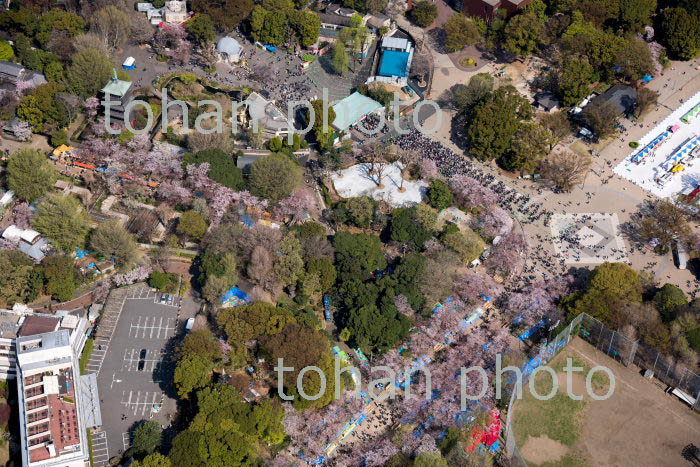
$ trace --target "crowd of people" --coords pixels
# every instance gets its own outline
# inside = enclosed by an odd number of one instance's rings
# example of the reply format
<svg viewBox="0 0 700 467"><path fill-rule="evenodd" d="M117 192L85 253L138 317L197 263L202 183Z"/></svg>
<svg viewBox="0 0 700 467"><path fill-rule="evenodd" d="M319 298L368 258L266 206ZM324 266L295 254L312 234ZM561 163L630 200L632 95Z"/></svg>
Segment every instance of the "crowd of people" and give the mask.
<svg viewBox="0 0 700 467"><path fill-rule="evenodd" d="M502 208L507 209L514 213L519 213L521 220L532 223L544 218L545 226L549 223L552 213L543 209L542 204L533 202L529 196L521 194L501 181L496 179L495 175L485 173L482 169L465 157L444 146L443 144L424 135L414 128L404 135L392 137L390 141L405 150L418 151L421 155L435 162L441 173L448 178L458 175L467 175L500 195L499 203Z"/></svg>

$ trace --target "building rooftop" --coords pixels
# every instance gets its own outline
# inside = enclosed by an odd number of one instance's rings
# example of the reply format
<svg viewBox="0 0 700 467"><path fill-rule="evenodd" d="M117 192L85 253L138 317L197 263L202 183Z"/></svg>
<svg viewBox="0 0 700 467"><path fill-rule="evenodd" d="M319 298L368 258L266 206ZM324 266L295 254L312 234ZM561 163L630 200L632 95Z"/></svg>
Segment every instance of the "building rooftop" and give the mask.
<svg viewBox="0 0 700 467"><path fill-rule="evenodd" d="M339 26L351 26L351 17L346 16L342 16L332 13L319 13L319 17L322 24L331 24Z"/></svg>
<svg viewBox="0 0 700 467"><path fill-rule="evenodd" d="M226 36L219 40L216 47L217 51L228 55L234 57L238 56L242 52L242 47L238 41L235 38Z"/></svg>
<svg viewBox="0 0 700 467"><path fill-rule="evenodd" d="M120 80L113 76L108 83L101 89L104 94L108 93L112 96L120 97L124 97L128 92L132 85L132 82Z"/></svg>
<svg viewBox="0 0 700 467"><path fill-rule="evenodd" d="M40 316L27 316L24 321L19 331L18 336L29 336L56 331L60 323L60 319L52 316L48 316L44 317Z"/></svg>
<svg viewBox="0 0 700 467"><path fill-rule="evenodd" d="M592 99L590 103L601 101L606 101L614 105L620 113L627 113L631 112L636 104L637 96L637 92L633 87L620 84L618 84L613 86L604 93Z"/></svg>
<svg viewBox="0 0 700 467"><path fill-rule="evenodd" d="M336 116L332 126L341 131L345 131L351 126L368 114L383 108L382 104L358 92L356 92L343 99L332 106Z"/></svg>
<svg viewBox="0 0 700 467"><path fill-rule="evenodd" d="M381 46L382 48L397 49L408 53L411 49L411 43L408 39L404 38L397 37L391 36L393 37L387 37L382 40Z"/></svg>
<svg viewBox="0 0 700 467"><path fill-rule="evenodd" d="M290 129L291 125L286 116L273 102L267 100L257 93L253 92L248 97L246 101L248 104L248 111L252 121L257 120L266 128L273 131L285 131Z"/></svg>
<svg viewBox="0 0 700 467"><path fill-rule="evenodd" d="M0 73L8 75L15 77L19 77L24 69L22 65L16 63L4 61L0 61Z"/></svg>

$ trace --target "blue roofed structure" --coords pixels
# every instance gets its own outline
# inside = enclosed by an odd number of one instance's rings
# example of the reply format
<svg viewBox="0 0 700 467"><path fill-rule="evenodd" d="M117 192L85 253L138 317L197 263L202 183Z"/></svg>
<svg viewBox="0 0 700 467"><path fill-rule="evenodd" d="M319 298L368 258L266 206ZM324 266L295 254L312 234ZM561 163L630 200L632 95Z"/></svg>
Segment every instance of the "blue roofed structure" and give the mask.
<svg viewBox="0 0 700 467"><path fill-rule="evenodd" d="M387 50L383 52L379 69L379 75L391 77L391 76L406 77L408 74L408 63L410 54L407 52L402 52Z"/></svg>

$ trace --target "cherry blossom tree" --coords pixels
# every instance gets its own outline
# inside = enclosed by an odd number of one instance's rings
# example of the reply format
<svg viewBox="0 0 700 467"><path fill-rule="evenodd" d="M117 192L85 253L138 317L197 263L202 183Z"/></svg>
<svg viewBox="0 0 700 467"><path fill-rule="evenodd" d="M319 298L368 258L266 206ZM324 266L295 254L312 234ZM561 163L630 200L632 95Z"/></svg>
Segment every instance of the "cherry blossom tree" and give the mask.
<svg viewBox="0 0 700 467"><path fill-rule="evenodd" d="M159 197L174 204L179 204L191 198L192 192L185 187L183 187L179 181L171 182L164 181L160 183L157 190Z"/></svg>
<svg viewBox="0 0 700 467"><path fill-rule="evenodd" d="M97 286L93 289L92 295L94 303L104 303L108 296L111 288L111 279L106 279L98 282Z"/></svg>
<svg viewBox="0 0 700 467"><path fill-rule="evenodd" d="M514 222L510 215L503 209L496 205L492 205L479 216L479 226L486 235L492 237L507 235L512 230Z"/></svg>
<svg viewBox="0 0 700 467"><path fill-rule="evenodd" d="M510 295L506 304L506 309L512 320L518 318L523 321L526 325L531 326L538 322L543 318L548 318L551 322L561 318L561 313L557 306L558 300L569 293L574 279L572 275L541 281L528 285L520 291Z"/></svg>
<svg viewBox="0 0 700 467"><path fill-rule="evenodd" d="M400 313L401 313L412 319L414 318L416 313L414 309L410 305L407 297L403 294L399 294L394 298L394 303Z"/></svg>
<svg viewBox="0 0 700 467"><path fill-rule="evenodd" d="M486 261L486 265L491 273L500 275L507 279L512 277L521 270L528 250L528 243L527 238L523 232L512 231L511 233L503 237L498 245L494 246L492 253Z"/></svg>
<svg viewBox="0 0 700 467"><path fill-rule="evenodd" d="M275 208L274 213L275 218L281 220L290 219L294 221L298 221L301 220L303 215L311 210L315 205L315 199L313 191L310 188L304 187L298 189L288 197L280 200Z"/></svg>
<svg viewBox="0 0 700 467"><path fill-rule="evenodd" d="M450 179L449 184L455 194L457 201L462 205L468 208L476 207L485 208L495 205L498 201L498 195L491 189L482 185L479 181L466 175L460 175Z"/></svg>
<svg viewBox="0 0 700 467"><path fill-rule="evenodd" d="M477 303L483 300L483 296L489 296L495 299L504 292L503 286L497 282L490 276L480 270L469 269L456 277L453 283L453 290L455 294L463 300L470 303Z"/></svg>
<svg viewBox="0 0 700 467"><path fill-rule="evenodd" d="M20 245L20 240L19 238L9 239L4 238L0 238L0 250L18 250Z"/></svg>
<svg viewBox="0 0 700 467"><path fill-rule="evenodd" d="M149 265L141 265L127 272L115 275L113 278L114 285L118 287L129 285L146 280L152 272L152 267Z"/></svg>
<svg viewBox="0 0 700 467"><path fill-rule="evenodd" d="M31 125L24 121L19 121L14 127L13 132L15 136L18 140L23 142L28 141L32 138L32 132Z"/></svg>
<svg viewBox="0 0 700 467"><path fill-rule="evenodd" d="M437 164L432 160L427 158L421 158L419 161L420 172L422 177L426 179L444 179L438 168Z"/></svg>
<svg viewBox="0 0 700 467"><path fill-rule="evenodd" d="M27 229L31 227L31 220L34 215L32 211L29 206L29 204L25 202L26 203L16 203L13 214L14 218L14 223L18 228L23 229Z"/></svg>
<svg viewBox="0 0 700 467"><path fill-rule="evenodd" d="M18 98L22 97L29 93L29 91L33 90L36 86L34 82L30 80L21 80L21 79L16 82L15 92Z"/></svg>
<svg viewBox="0 0 700 467"><path fill-rule="evenodd" d="M100 100L96 97L88 97L84 103L84 107L86 112L89 117L95 117L100 107Z"/></svg>

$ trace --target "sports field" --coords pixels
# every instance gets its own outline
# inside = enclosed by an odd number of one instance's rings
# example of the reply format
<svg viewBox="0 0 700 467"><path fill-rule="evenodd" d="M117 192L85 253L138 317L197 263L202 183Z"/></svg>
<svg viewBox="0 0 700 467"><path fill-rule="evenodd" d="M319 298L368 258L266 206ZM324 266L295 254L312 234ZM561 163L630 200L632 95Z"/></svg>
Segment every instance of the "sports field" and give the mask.
<svg viewBox="0 0 700 467"><path fill-rule="evenodd" d="M678 466L689 465L680 452L691 443L700 444L700 416L674 397L663 393L663 387L642 378L635 366L625 367L577 337L549 365L557 372L560 389L559 394L549 401L537 401L525 387L523 399L515 404L513 417L515 436L522 455L530 465L553 466ZM566 375L562 370L567 357L572 357L574 366L584 366L584 374L591 368L598 365L610 368L615 376L615 391L607 401L597 401L587 396L585 388L585 377L575 373L573 380L573 393L585 396L581 402L572 400L566 396ZM607 393L608 381L604 373L598 371L593 378L592 385L597 394ZM551 377L544 372L537 375L536 386L540 394L546 394L551 387Z"/></svg>

